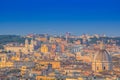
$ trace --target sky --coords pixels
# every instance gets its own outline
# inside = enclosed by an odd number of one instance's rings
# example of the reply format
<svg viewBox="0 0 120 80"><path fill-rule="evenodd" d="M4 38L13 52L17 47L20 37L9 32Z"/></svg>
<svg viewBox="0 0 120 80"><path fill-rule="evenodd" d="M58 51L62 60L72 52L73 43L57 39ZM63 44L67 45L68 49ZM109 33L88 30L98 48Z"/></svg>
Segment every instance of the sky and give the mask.
<svg viewBox="0 0 120 80"><path fill-rule="evenodd" d="M39 34L39 33L58 34L63 34L67 32L69 32L72 34L80 35L83 34L105 34L111 36L120 36L120 0L0 0L0 34L18 34L22 35L30 33L35 33Z"/></svg>

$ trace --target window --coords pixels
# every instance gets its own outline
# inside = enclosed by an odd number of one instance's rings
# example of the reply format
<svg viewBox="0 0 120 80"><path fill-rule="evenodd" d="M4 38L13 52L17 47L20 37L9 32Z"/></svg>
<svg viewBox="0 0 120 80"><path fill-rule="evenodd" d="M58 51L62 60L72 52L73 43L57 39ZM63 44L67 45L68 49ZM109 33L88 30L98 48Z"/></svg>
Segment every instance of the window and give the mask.
<svg viewBox="0 0 120 80"><path fill-rule="evenodd" d="M1 57L0 59L0 63L2 61Z"/></svg>
<svg viewBox="0 0 120 80"><path fill-rule="evenodd" d="M40 80L43 80L41 77Z"/></svg>
<svg viewBox="0 0 120 80"><path fill-rule="evenodd" d="M104 67L103 69L105 70L107 68Z"/></svg>
<svg viewBox="0 0 120 80"><path fill-rule="evenodd" d="M97 67L97 70L99 70L99 67Z"/></svg>

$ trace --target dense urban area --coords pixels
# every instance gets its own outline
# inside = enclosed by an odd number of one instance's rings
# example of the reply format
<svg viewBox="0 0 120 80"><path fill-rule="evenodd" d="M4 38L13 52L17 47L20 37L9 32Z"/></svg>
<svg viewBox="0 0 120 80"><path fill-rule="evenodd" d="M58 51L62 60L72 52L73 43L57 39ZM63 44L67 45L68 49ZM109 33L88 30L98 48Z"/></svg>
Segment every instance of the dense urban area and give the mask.
<svg viewBox="0 0 120 80"><path fill-rule="evenodd" d="M120 80L120 37L113 37L104 35L100 35L96 34L92 35L84 34L79 36L75 35L73 35L67 32L66 34L60 35L40 34L29 34L25 36L13 35L0 35L0 80Z"/></svg>

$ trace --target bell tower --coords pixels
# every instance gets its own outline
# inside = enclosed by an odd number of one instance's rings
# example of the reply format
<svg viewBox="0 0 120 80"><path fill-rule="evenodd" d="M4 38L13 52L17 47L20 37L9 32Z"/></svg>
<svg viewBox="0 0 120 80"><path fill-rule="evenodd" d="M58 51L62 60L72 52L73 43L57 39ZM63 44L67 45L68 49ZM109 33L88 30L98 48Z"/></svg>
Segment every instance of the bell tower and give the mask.
<svg viewBox="0 0 120 80"><path fill-rule="evenodd" d="M32 39L30 43L30 51L33 52L34 50L34 40Z"/></svg>
<svg viewBox="0 0 120 80"><path fill-rule="evenodd" d="M28 39L26 39L25 42L25 46L28 50L29 43Z"/></svg>

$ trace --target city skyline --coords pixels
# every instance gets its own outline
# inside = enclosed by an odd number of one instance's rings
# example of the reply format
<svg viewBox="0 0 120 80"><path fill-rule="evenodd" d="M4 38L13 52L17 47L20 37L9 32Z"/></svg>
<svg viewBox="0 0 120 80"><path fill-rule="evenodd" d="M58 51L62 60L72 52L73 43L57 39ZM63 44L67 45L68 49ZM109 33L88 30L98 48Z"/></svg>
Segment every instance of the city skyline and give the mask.
<svg viewBox="0 0 120 80"><path fill-rule="evenodd" d="M105 34L111 36L119 36L120 34L119 30L120 28L120 4L119 6L120 1L116 0L117 1L108 0L94 1L96 0L88 1L90 0L82 1L77 0L75 1L71 0L59 1L54 0L48 1L49 0L43 1L31 1L33 0L26 1L28 0L22 1L18 1L12 0L14 1L0 1L0 34L17 34L24 35L30 33L41 33L56 34L60 34L64 33L69 32L73 34L80 35L85 33L86 34Z"/></svg>
<svg viewBox="0 0 120 80"><path fill-rule="evenodd" d="M0 3L0 80L120 80L120 22L120 0L1 0Z"/></svg>

